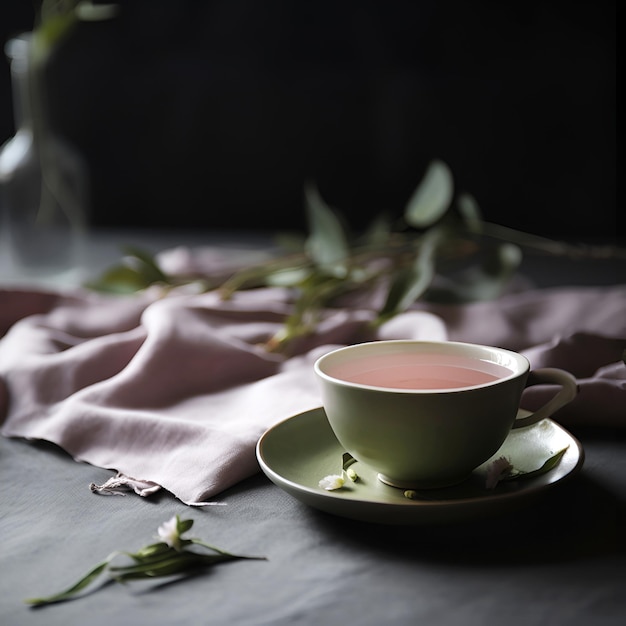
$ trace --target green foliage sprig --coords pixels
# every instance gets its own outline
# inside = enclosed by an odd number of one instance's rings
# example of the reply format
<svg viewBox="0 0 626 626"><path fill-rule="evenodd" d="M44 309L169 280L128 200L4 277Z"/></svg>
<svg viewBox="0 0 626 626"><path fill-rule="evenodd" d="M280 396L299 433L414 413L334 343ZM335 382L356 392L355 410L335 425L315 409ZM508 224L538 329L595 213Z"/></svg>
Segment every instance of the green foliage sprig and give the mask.
<svg viewBox="0 0 626 626"><path fill-rule="evenodd" d="M352 233L338 212L326 203L315 186L310 184L305 187L305 203L310 233L299 242L296 251L238 271L226 278L167 276L148 253L129 249L127 258L88 286L95 289L121 293L132 292L156 283L168 288L195 281L207 289L217 289L225 300L238 290L263 286L283 286L293 292L293 310L280 331L266 344L269 350L284 350L293 339L313 333L329 307L337 306L346 295L357 293L383 293L375 312L374 327L405 311L419 299L434 301L463 302L496 298L501 293L519 266L524 247L559 255L602 255L603 251L584 249L485 222L475 199L467 193L455 194L453 177L448 165L435 159L429 165L420 183L408 201L401 220L394 222L380 215L364 233Z"/></svg>
<svg viewBox="0 0 626 626"><path fill-rule="evenodd" d="M95 583L108 573L109 575L101 585L114 582L123 583L134 580L181 576L195 574L213 565L228 561L245 559L264 560L265 557L242 556L230 553L196 538L185 539L181 536L193 526L193 520L181 520L177 514L158 528L159 542L148 545L136 552L115 552L94 567L77 582L64 591L48 596L27 599L25 602L35 607L57 603L78 598L80 593L89 589L96 590ZM125 565L111 565L114 558L126 556L131 562ZM208 549L209 552L200 552L190 549L193 545Z"/></svg>

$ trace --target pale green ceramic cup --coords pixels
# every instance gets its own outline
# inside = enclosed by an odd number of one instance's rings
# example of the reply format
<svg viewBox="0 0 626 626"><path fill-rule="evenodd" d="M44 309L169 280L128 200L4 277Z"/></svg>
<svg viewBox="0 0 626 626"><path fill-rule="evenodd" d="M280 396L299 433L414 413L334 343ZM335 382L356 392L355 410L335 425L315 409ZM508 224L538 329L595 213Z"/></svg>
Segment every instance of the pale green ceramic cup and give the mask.
<svg viewBox="0 0 626 626"><path fill-rule="evenodd" d="M464 481L472 471L496 453L512 429L532 425L548 417L575 398L578 390L576 380L569 372L553 368L530 370L530 363L523 355L504 349L467 343L391 340L363 343L337 349L319 358L313 367L321 385L323 406L331 427L340 444L356 459L376 470L380 480L395 487L420 489L445 487ZM519 410L523 390L529 385L546 384L559 386L556 393L544 406L532 413Z"/></svg>

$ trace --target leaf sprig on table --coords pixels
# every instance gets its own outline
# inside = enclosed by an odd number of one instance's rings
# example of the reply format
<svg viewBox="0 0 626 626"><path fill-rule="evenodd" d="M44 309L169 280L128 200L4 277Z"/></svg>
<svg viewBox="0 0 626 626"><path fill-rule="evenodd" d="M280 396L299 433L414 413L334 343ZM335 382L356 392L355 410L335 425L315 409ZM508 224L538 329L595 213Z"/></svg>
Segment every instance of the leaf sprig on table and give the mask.
<svg viewBox="0 0 626 626"><path fill-rule="evenodd" d="M114 582L123 583L134 580L190 575L195 574L209 567L222 562L247 559L264 561L265 557L243 556L230 553L196 538L185 539L181 536L192 528L193 520L181 520L177 514L158 528L159 542L148 545L134 553L121 551L113 553L94 567L76 583L63 591L49 596L26 599L26 603L36 607L62 602L78 598L80 593L89 589L96 590L95 583L108 573L109 575L101 585ZM124 556L131 561L128 565L112 565L113 559ZM193 546L199 546L210 551L200 552L189 549Z"/></svg>
<svg viewBox="0 0 626 626"><path fill-rule="evenodd" d="M351 294L379 294L370 300L375 303L374 327L405 311L418 300L463 302L496 298L507 285L521 262L523 247L555 255L602 257L611 254L610 250L574 246L514 230L484 221L476 200L468 193L455 193L453 176L448 166L440 160L433 160L429 165L420 183L408 201L401 218L395 222L381 214L363 233L353 233L337 211L327 204L313 183L305 187L305 204L309 227L308 235L298 240L294 250L253 266L244 268L227 277L197 276L169 276L159 266L155 258L142 250L128 249L125 259L88 286L103 291L129 293L157 284L167 288L195 282L204 289L216 289L225 300L238 290L266 286L283 286L293 292L293 310L282 328L267 344L268 350L284 350L292 340L314 332L328 308L336 306Z"/></svg>

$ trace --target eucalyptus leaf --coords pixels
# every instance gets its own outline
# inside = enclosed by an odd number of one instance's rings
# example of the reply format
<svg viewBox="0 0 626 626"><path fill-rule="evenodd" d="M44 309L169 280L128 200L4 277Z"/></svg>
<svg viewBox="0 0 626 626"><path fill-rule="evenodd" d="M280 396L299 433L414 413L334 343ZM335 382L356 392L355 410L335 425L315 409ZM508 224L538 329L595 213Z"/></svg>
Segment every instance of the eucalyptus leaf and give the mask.
<svg viewBox="0 0 626 626"><path fill-rule="evenodd" d="M142 249L132 246L124 246L123 251L126 255L131 263L134 262L136 268L145 278L149 282L168 282L168 276L162 271L154 257L148 252Z"/></svg>
<svg viewBox="0 0 626 626"><path fill-rule="evenodd" d="M87 287L98 291L121 294L133 293L146 288L155 283L171 284L170 279L161 269L152 255L144 250L131 246L124 246L122 249L124 256L121 263L108 269L97 279L86 284Z"/></svg>
<svg viewBox="0 0 626 626"><path fill-rule="evenodd" d="M486 255L482 267L485 274L492 276L502 281L508 279L519 266L522 259L522 254L521 250L517 245L510 243L503 243L497 245L491 249L494 253Z"/></svg>
<svg viewBox="0 0 626 626"><path fill-rule="evenodd" d="M140 270L126 265L116 265L106 271L96 280L87 282L85 286L93 290L103 292L117 294L131 294L146 288L151 284Z"/></svg>
<svg viewBox="0 0 626 626"><path fill-rule="evenodd" d="M419 248L413 263L409 266L398 270L393 278L384 304L378 315L378 321L382 322L408 309L419 297L423 295L430 286L435 275L435 256L440 235L438 231L432 230L424 236L422 244Z"/></svg>
<svg viewBox="0 0 626 626"><path fill-rule="evenodd" d="M298 268L286 269L281 269L271 272L266 275L266 283L268 286L279 287L294 287L300 285L311 276L311 269L304 267L296 267Z"/></svg>
<svg viewBox="0 0 626 626"><path fill-rule="evenodd" d="M448 166L440 160L435 160L430 163L422 180L410 198L405 208L404 217L406 221L410 226L421 229L430 227L446 213L450 206L454 192L453 176Z"/></svg>
<svg viewBox="0 0 626 626"><path fill-rule="evenodd" d="M483 220L479 206L475 198L470 193L461 193L457 199L457 207L464 224L470 232L478 233L482 231Z"/></svg>
<svg viewBox="0 0 626 626"><path fill-rule="evenodd" d="M316 186L308 184L305 189L305 197L310 233L306 243L307 250L314 262L321 267L335 267L339 264L343 264L349 255L348 241L343 226L337 216L322 198Z"/></svg>

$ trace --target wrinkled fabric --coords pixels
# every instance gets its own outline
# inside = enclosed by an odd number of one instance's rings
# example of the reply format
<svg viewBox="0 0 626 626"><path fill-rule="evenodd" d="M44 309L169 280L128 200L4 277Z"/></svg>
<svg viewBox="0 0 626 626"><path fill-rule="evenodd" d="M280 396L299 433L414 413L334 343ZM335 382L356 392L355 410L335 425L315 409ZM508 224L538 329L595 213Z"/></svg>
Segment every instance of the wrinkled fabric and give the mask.
<svg viewBox="0 0 626 626"><path fill-rule="evenodd" d="M506 295L497 300L464 305L419 305L385 324L374 337L368 329L373 313L364 306L329 311L314 335L296 341L289 355L270 353L262 345L280 329L291 307L287 290L266 288L239 292L225 302L214 292L195 295L176 290L165 295L157 289L129 297L106 296L80 290L64 293L0 290L0 392L1 435L54 442L80 461L117 471L116 480L163 487L187 504L203 503L259 470L254 449L262 433L277 422L322 404L312 365L320 355L339 346L374 338L444 339L488 344L520 351L530 359L532 367L560 367L570 371L579 379L580 395L554 417L566 426L581 424L626 428L626 367L621 359L626 346L626 286L532 290ZM543 402L550 389L530 388L523 399L528 409Z"/></svg>

